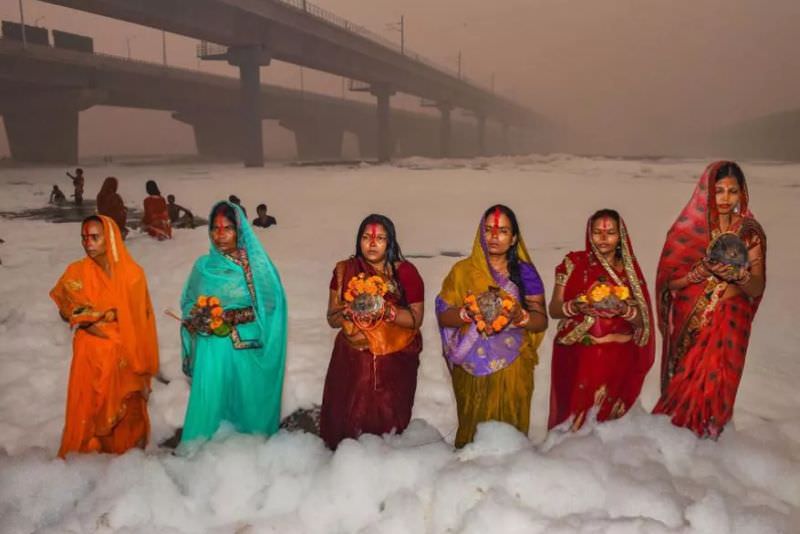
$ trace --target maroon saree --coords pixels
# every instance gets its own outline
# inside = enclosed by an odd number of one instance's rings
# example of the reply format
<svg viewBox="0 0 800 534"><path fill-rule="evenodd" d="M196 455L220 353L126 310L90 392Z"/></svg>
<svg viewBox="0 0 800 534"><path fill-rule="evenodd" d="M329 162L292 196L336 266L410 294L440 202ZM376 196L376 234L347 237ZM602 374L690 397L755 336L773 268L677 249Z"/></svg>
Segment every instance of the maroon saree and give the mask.
<svg viewBox="0 0 800 534"><path fill-rule="evenodd" d="M422 349L422 338L418 331L402 349L385 355L377 355L371 352L368 345L353 345L343 329L337 334L325 382L320 418L320 435L330 448L335 449L344 438L356 438L364 433L380 435L393 431L402 432L410 421L416 387L419 355ZM399 308L424 300L424 288L422 280L413 264L404 261L397 266L398 287L384 297ZM338 264L331 282L330 289L338 291L341 299L349 279L363 272L370 276L377 274L366 262L359 258L351 258Z"/></svg>

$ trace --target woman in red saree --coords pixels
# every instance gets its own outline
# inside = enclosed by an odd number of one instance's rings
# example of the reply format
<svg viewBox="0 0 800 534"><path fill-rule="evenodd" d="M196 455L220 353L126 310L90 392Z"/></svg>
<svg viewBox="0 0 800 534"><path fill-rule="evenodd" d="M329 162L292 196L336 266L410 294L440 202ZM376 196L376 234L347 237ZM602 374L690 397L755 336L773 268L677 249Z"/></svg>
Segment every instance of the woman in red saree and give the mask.
<svg viewBox="0 0 800 534"><path fill-rule="evenodd" d="M748 207L749 197L745 178L738 164L720 160L708 166L700 179L692 197L668 233L659 263L656 282L659 323L663 338L661 378L661 396L652 412L670 415L673 424L691 429L699 437L717 438L731 418L745 359L752 322L759 306L766 283L766 235ZM747 266L736 267L711 260L708 255L709 245L721 234L734 234L743 241L747 249Z"/></svg>
<svg viewBox="0 0 800 534"><path fill-rule="evenodd" d="M626 413L637 400L645 377L654 360L654 334L650 298L642 272L634 253L625 223L616 211L605 209L593 214L586 226L585 251L570 252L556 269L556 282L549 310L552 317L560 320L554 343L552 359L549 430L568 421L570 431L578 430L589 416L601 421L619 418ZM620 291L624 297L621 304L609 313L599 313L584 299L598 283L628 288Z"/></svg>
<svg viewBox="0 0 800 534"><path fill-rule="evenodd" d="M127 236L128 230L126 226L127 220L127 210L121 197L118 193L118 180L114 177L106 177L96 198L98 214L109 217L114 220L121 233L123 240Z"/></svg>
<svg viewBox="0 0 800 534"><path fill-rule="evenodd" d="M144 211L142 219L142 229L151 236L160 240L171 239L171 224L167 204L158 187L155 181L149 179L146 183L146 190L149 196L144 199Z"/></svg>
<svg viewBox="0 0 800 534"><path fill-rule="evenodd" d="M62 316L74 330L72 363L69 377L65 424L58 455L62 457L71 452L95 452L122 453L133 447L145 448L149 433L147 406L151 377L158 371L158 347L155 320L144 273L129 255L114 221L104 216L91 216L84 220L80 231L86 257L69 265L50 293Z"/></svg>
<svg viewBox="0 0 800 534"><path fill-rule="evenodd" d="M327 319L331 328L339 328L326 377L320 416L320 435L332 450L345 438L356 438L365 432L380 435L393 431L402 432L410 421L415 392L422 340L419 330L424 316L424 284L415 266L403 258L392 221L385 216L373 214L363 220L356 236L356 255L336 264L331 282ZM385 282L389 289L384 298L386 305L379 326L373 329L360 327L348 302L347 292L349 281L363 273L367 277L378 276Z"/></svg>

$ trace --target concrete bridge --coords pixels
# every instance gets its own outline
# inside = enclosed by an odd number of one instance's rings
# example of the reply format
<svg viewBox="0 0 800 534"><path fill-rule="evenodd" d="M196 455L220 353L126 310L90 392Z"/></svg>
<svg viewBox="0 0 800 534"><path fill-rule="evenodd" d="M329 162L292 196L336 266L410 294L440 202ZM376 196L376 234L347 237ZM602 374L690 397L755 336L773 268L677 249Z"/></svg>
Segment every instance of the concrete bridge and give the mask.
<svg viewBox="0 0 800 534"><path fill-rule="evenodd" d="M473 113L477 121L479 153L485 145L485 125L488 118L523 129L537 128L543 120L536 113L465 79L458 73L453 73L385 40L363 28L303 0L45 0L44 1L167 31L222 45L201 47L200 56L209 59L222 59L239 68L241 85L239 98L241 139L244 143L244 161L247 166L263 165L260 119L263 102L260 93L260 67L275 59L334 74L363 82L363 87L377 98L377 158L383 162L391 157L393 141L390 124L390 97L397 92L415 95L432 103L440 110L439 153L443 156L451 155L451 111L455 108L463 108Z"/></svg>
<svg viewBox="0 0 800 534"><path fill-rule="evenodd" d="M78 158L78 113L94 105L102 105L171 111L173 118L193 126L198 154L216 159L241 160L244 142L240 119L240 82L233 78L111 56L64 49L28 42L25 49L20 41L0 38L0 112L3 116L13 158L21 161L75 163ZM361 102L262 84L258 94L260 119L273 119L294 133L299 158L305 160L328 160L340 158L344 131L357 136L361 158L375 158L378 154L374 106ZM439 156L440 121L432 115L394 109L392 113L393 133L390 141L392 150L402 155ZM453 130L453 154L465 157L481 153L481 134L474 125L460 120ZM507 153L513 150L496 135L492 144L497 152Z"/></svg>

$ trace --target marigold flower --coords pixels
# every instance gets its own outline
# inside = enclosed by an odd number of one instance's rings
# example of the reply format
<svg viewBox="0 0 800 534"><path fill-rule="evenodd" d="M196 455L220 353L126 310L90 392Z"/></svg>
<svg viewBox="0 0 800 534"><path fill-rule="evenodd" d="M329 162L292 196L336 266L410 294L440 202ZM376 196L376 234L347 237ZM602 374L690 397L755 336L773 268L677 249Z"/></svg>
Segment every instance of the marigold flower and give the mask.
<svg viewBox="0 0 800 534"><path fill-rule="evenodd" d="M212 307L210 312L211 316L217 318L217 317L221 317L223 314L223 309L220 305L216 305Z"/></svg>
<svg viewBox="0 0 800 534"><path fill-rule="evenodd" d="M217 296L212 296L208 298L208 306L212 306L211 307L220 305L220 300Z"/></svg>
<svg viewBox="0 0 800 534"><path fill-rule="evenodd" d="M513 300L506 298L508 299L503 299L502 303L502 307L505 311L509 311L513 308L514 304Z"/></svg>
<svg viewBox="0 0 800 534"><path fill-rule="evenodd" d="M590 292L590 296L593 302L600 302L606 298L611 295L611 289L608 285L604 284L599 284L594 287Z"/></svg>
<svg viewBox="0 0 800 534"><path fill-rule="evenodd" d="M485 321L481 320L478 320L476 323L476 327L479 331L483 331L485 330L487 325L486 325Z"/></svg>
<svg viewBox="0 0 800 534"><path fill-rule="evenodd" d="M223 320L220 318L213 318L209 325L212 330L214 330L218 328L223 325Z"/></svg>
<svg viewBox="0 0 800 534"><path fill-rule="evenodd" d="M206 307L208 304L208 297L203 295L202 295L198 297L196 301L196 305L199 307Z"/></svg>
<svg viewBox="0 0 800 534"><path fill-rule="evenodd" d="M623 300L627 300L630 296L630 292L628 286L615 286L614 293L618 299Z"/></svg>

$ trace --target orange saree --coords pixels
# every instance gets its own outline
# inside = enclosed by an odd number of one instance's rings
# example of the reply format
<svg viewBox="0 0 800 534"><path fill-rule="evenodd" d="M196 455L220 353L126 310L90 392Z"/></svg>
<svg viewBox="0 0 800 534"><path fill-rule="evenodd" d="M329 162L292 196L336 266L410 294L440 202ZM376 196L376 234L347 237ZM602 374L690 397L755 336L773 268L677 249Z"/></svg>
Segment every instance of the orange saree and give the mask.
<svg viewBox="0 0 800 534"><path fill-rule="evenodd" d="M121 453L133 447L145 447L149 433L147 406L151 377L158 371L158 350L155 321L144 272L131 258L123 244L117 224L110 217L100 216L103 222L110 272L106 273L93 259L86 257L69 265L50 293L62 316L74 330L73 355L68 386L65 424L58 456L62 457L71 452L96 452ZM92 323L105 337L92 334L85 327Z"/></svg>

